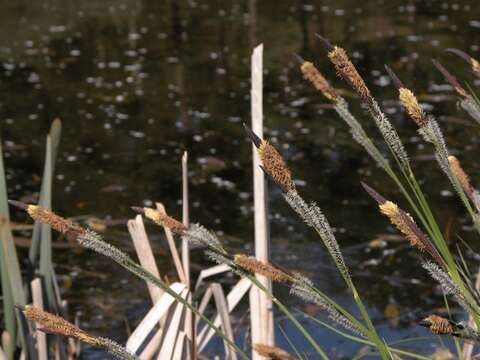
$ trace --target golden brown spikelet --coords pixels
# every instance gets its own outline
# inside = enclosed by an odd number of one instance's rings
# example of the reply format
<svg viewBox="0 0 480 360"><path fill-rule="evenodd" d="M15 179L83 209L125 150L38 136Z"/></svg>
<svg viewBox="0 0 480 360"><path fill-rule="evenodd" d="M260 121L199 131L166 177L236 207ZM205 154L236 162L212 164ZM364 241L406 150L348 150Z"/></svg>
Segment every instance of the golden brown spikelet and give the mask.
<svg viewBox="0 0 480 360"><path fill-rule="evenodd" d="M454 156L450 155L449 157L448 155L448 161L452 172L459 182L467 196L472 199L474 190L470 182L470 180L468 176L464 171L458 159Z"/></svg>
<svg viewBox="0 0 480 360"><path fill-rule="evenodd" d="M306 61L301 66L301 70L305 78L311 82L313 86L325 96L328 100L334 101L338 96L335 90L318 70L313 63Z"/></svg>
<svg viewBox="0 0 480 360"><path fill-rule="evenodd" d="M293 281L293 279L290 275L268 263L263 262L256 259L255 257L242 254L238 254L234 256L234 260L235 264L241 268L250 272L262 275L272 280L272 281L285 282Z"/></svg>
<svg viewBox="0 0 480 360"><path fill-rule="evenodd" d="M359 74L354 65L350 60L344 49L336 46L328 54L328 56L332 63L333 63L338 74L348 82L362 99L363 100L367 100L371 99L371 95L369 90L361 76Z"/></svg>
<svg viewBox="0 0 480 360"><path fill-rule="evenodd" d="M415 247L421 251L426 251L440 266L444 266L444 261L427 235L422 232L418 227L412 217L401 209L394 203L390 201L386 201L379 205L380 211L389 218L390 222L400 231L413 247Z"/></svg>
<svg viewBox="0 0 480 360"><path fill-rule="evenodd" d="M53 229L63 234L77 236L85 233L85 230L77 224L56 214L51 211L40 206L32 205L28 205L26 209L27 213L35 220L37 220L42 223L50 225Z"/></svg>
<svg viewBox="0 0 480 360"><path fill-rule="evenodd" d="M271 144L264 140L262 140L258 149L258 154L263 166L263 170L271 177L273 181L279 185L285 192L293 191L295 190L295 186L291 176L291 173L280 154Z"/></svg>
<svg viewBox="0 0 480 360"><path fill-rule="evenodd" d="M382 214L386 215L390 220L405 237L406 239L410 241L411 245L416 247L423 251L425 248L424 244L421 243L417 235L408 225L405 220L401 215L400 210L396 204L390 201L387 201L383 204L379 205ZM412 222L413 220L409 214L406 214L410 219Z"/></svg>
<svg viewBox="0 0 480 360"><path fill-rule="evenodd" d="M408 114L412 120L414 120L417 126L421 128L427 124L427 119L424 113L419 104L417 99L413 93L408 89L403 87L399 89L399 97L400 101Z"/></svg>
<svg viewBox="0 0 480 360"><path fill-rule="evenodd" d="M273 360L294 360L295 358L289 354L289 353L282 349L278 347L262 344L255 344L253 348L259 355L265 358Z"/></svg>
<svg viewBox="0 0 480 360"><path fill-rule="evenodd" d="M429 315L429 316L422 320L421 325L428 327L432 333L437 334L451 334L455 333L455 331L454 327L448 319L441 317L437 315Z"/></svg>
<svg viewBox="0 0 480 360"><path fill-rule="evenodd" d="M471 66L473 71L478 75L480 75L480 64L476 59L472 58L471 59Z"/></svg>
<svg viewBox="0 0 480 360"><path fill-rule="evenodd" d="M29 305L27 305L21 309L23 313L28 320L37 323L37 326L41 325L41 330L48 333L56 334L74 338L94 346L98 346L98 342L97 339L69 322L60 316L54 315L43 310Z"/></svg>
<svg viewBox="0 0 480 360"><path fill-rule="evenodd" d="M173 232L178 234L182 234L188 229L184 224L169 216L165 213L161 213L161 212L155 209L149 208L143 208L145 216L160 226L164 226L169 229Z"/></svg>

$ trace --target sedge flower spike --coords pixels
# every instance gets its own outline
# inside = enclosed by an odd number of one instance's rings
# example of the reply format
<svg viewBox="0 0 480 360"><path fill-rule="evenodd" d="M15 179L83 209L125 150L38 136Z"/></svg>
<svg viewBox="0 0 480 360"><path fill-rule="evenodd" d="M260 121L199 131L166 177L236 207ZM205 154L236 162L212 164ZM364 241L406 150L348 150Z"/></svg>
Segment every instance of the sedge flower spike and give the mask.
<svg viewBox="0 0 480 360"><path fill-rule="evenodd" d="M456 177L462 188L469 198L473 200L474 193L474 189L471 184L468 176L463 169L458 159L455 156L451 155L448 158L449 165L452 172L455 177Z"/></svg>
<svg viewBox="0 0 480 360"><path fill-rule="evenodd" d="M292 179L291 173L286 164L283 158L277 150L267 141L259 138L255 133L244 124L247 133L254 145L256 146L258 155L262 164L262 169L284 192L295 191L295 185Z"/></svg>
<svg viewBox="0 0 480 360"><path fill-rule="evenodd" d="M409 169L409 158L397 132L381 109L379 105L370 92L365 82L357 70L355 66L350 60L345 50L339 47L331 45L328 41L317 34L328 52L328 56L338 73L352 88L367 108L370 115L375 122L383 137L388 146L398 159L401 165L405 169Z"/></svg>
<svg viewBox="0 0 480 360"><path fill-rule="evenodd" d="M325 78L311 62L304 61L300 68L303 74L305 79L312 83L313 86L325 96L328 100L332 101L336 101L338 95L334 88L333 88Z"/></svg>
<svg viewBox="0 0 480 360"><path fill-rule="evenodd" d="M272 264L260 261L253 256L249 256L242 254L238 254L234 256L234 263L242 269L255 274L259 274L264 276L273 281L282 282L290 282L294 281L294 278L282 270L272 265Z"/></svg>
<svg viewBox="0 0 480 360"><path fill-rule="evenodd" d="M64 336L77 339L82 342L95 347L101 348L120 359L129 360L138 360L139 358L117 343L107 338L93 336L61 317L47 312L39 308L28 305L24 307L18 306L27 320L34 322L39 326L39 330L46 333Z"/></svg>
<svg viewBox="0 0 480 360"><path fill-rule="evenodd" d="M403 235L410 243L414 247L418 249L422 252L427 252L440 266L444 266L444 261L435 246L427 235L420 230L410 214L407 213L398 207L397 204L387 200L366 184L362 182L362 186L367 192L378 204L381 213L387 216L390 221Z"/></svg>

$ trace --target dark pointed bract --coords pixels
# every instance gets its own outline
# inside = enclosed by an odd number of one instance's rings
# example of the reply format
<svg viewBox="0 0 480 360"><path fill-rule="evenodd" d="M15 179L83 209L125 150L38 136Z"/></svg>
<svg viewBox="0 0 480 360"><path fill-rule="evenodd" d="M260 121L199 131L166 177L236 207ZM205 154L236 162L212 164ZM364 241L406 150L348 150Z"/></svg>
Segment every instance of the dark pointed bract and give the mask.
<svg viewBox="0 0 480 360"><path fill-rule="evenodd" d="M322 36L317 33L316 32L315 36L320 39L320 40L327 51L330 51L334 49L334 47L327 38L326 38Z"/></svg>
<svg viewBox="0 0 480 360"><path fill-rule="evenodd" d="M365 183L363 182L361 182L362 187L363 187L368 194L380 205L384 204L387 200L382 196Z"/></svg>
<svg viewBox="0 0 480 360"><path fill-rule="evenodd" d="M444 50L444 51L448 53L454 54L458 56L469 63L472 61L472 57L466 53L461 50L454 48L448 48Z"/></svg>
<svg viewBox="0 0 480 360"><path fill-rule="evenodd" d="M247 134L256 147L259 148L261 143L262 143L262 139L259 138L244 122L243 124L244 128L247 133Z"/></svg>
<svg viewBox="0 0 480 360"><path fill-rule="evenodd" d="M385 64L384 67L389 76L392 80L394 84L397 89L404 88L405 88L404 84L401 81L389 66Z"/></svg>
<svg viewBox="0 0 480 360"><path fill-rule="evenodd" d="M135 206L131 206L131 209L136 212L140 214L144 214L145 213L144 208Z"/></svg>
<svg viewBox="0 0 480 360"><path fill-rule="evenodd" d="M14 206L18 208L23 210L27 210L28 206L28 204L25 204L25 203L13 200L8 200L9 203Z"/></svg>
<svg viewBox="0 0 480 360"><path fill-rule="evenodd" d="M305 62L305 58L304 60L300 55L296 53L292 53L292 54L295 59L296 60L301 64L303 64Z"/></svg>

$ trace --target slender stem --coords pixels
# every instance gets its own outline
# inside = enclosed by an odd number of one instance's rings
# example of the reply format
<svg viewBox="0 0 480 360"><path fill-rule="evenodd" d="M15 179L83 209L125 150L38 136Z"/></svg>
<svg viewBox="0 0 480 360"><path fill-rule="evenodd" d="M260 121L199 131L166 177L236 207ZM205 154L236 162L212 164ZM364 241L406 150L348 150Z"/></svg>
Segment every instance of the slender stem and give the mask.
<svg viewBox="0 0 480 360"><path fill-rule="evenodd" d="M314 348L321 357L321 358L325 360L329 360L329 358L314 339L313 339L309 333L301 324L295 317L273 294L269 292L267 288L262 285L256 278L255 276L247 275L246 276L249 280L269 297L279 308L287 317L299 330Z"/></svg>

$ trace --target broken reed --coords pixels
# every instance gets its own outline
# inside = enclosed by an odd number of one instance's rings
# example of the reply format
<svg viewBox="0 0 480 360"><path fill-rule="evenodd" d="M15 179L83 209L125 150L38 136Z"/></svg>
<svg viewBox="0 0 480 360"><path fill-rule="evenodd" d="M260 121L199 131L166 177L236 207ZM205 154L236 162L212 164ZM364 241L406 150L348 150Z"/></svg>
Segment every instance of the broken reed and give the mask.
<svg viewBox="0 0 480 360"><path fill-rule="evenodd" d="M63 318L57 315L54 315L43 310L29 305L23 306L17 306L22 312L26 319L37 324L37 329L46 333L51 334L59 335L76 339L91 346L100 348L121 359L128 360L138 360L139 358L117 343L107 338L93 336L69 322Z"/></svg>
<svg viewBox="0 0 480 360"><path fill-rule="evenodd" d="M130 256L108 243L97 233L92 230L83 228L79 225L54 213L51 211L40 206L22 203L17 201L9 200L9 203L27 212L33 219L45 224L49 225L55 230L75 240L81 245L111 259L133 274L140 278L157 286L195 313L200 318L211 328L243 359L248 360L248 356L216 326L214 325L212 321L202 314L188 302L172 290L168 284L145 269L140 265L131 259ZM165 222L171 225L180 232L188 233L183 227L179 227L176 221L171 217L161 218ZM204 229L199 229L200 233L204 233Z"/></svg>

